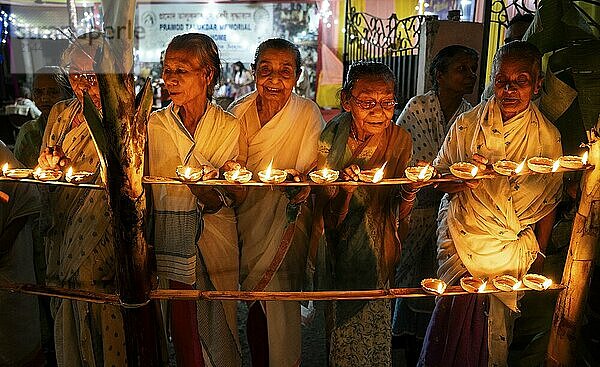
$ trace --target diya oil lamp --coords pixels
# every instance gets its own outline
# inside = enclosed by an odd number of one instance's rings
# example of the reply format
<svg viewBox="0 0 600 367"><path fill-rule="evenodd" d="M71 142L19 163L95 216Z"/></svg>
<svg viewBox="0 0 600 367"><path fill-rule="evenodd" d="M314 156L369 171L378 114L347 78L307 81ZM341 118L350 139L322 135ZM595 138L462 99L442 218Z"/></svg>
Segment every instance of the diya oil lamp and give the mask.
<svg viewBox="0 0 600 367"><path fill-rule="evenodd" d="M439 295L443 294L447 287L447 285L443 280L434 278L426 278L428 279L423 279L421 282L421 286L424 291L432 294Z"/></svg>
<svg viewBox="0 0 600 367"><path fill-rule="evenodd" d="M67 182L76 184L81 183L85 183L89 182L93 179L94 173L95 172L84 171L80 171L74 172L72 167L69 167L69 168L65 174L65 179Z"/></svg>
<svg viewBox="0 0 600 367"><path fill-rule="evenodd" d="M266 170L258 172L258 175L261 182L272 184L276 184L281 183L285 181L287 177L287 173L283 170L279 169L272 169L273 159L272 159Z"/></svg>
<svg viewBox="0 0 600 367"><path fill-rule="evenodd" d="M538 274L528 274L523 277L522 282L525 286L531 289L540 291L548 289L552 284L552 280L542 275Z"/></svg>
<svg viewBox="0 0 600 367"><path fill-rule="evenodd" d="M364 182L377 183L381 181L383 179L385 166L388 165L386 161L380 168L376 169L372 169L368 170L360 171L359 176L359 180Z"/></svg>
<svg viewBox="0 0 600 367"><path fill-rule="evenodd" d="M451 165L450 168L451 173L455 176L462 179L471 179L475 178L479 170L477 166L471 163L467 162L458 162Z"/></svg>
<svg viewBox="0 0 600 367"><path fill-rule="evenodd" d="M327 167L323 168L324 169L314 171L309 173L309 176L313 182L321 184L322 183L329 183L333 182L337 180L339 176L339 171L335 170L328 169Z"/></svg>
<svg viewBox="0 0 600 367"><path fill-rule="evenodd" d="M33 171L33 177L38 180L43 181L54 181L59 180L62 176L62 171L58 170L44 170L39 167L37 169Z"/></svg>
<svg viewBox="0 0 600 367"><path fill-rule="evenodd" d="M462 288L466 291L470 293L480 293L485 290L486 284L486 282L482 279L478 277L464 277L460 279L460 284Z"/></svg>
<svg viewBox="0 0 600 367"><path fill-rule="evenodd" d="M522 283L514 277L510 275L499 275L492 279L492 283L494 287L502 291L509 292L514 291L519 289Z"/></svg>
<svg viewBox="0 0 600 367"><path fill-rule="evenodd" d="M434 167L428 164L425 166L413 166L405 168L405 176L410 180L414 182L426 181L432 178L434 171Z"/></svg>
<svg viewBox="0 0 600 367"><path fill-rule="evenodd" d="M545 157L533 157L527 160L527 164L530 170L539 173L551 173L554 166L555 161L549 158Z"/></svg>
<svg viewBox="0 0 600 367"><path fill-rule="evenodd" d="M560 157L559 160L560 164L563 168L572 169L580 169L584 167L587 163L588 156L588 152L586 151L583 155L582 157L570 155Z"/></svg>
<svg viewBox="0 0 600 367"><path fill-rule="evenodd" d="M2 174L7 177L17 179L22 179L30 177L33 171L32 169L24 168L20 168L10 169L8 163L5 163L2 168Z"/></svg>
<svg viewBox="0 0 600 367"><path fill-rule="evenodd" d="M227 181L231 183L239 183L241 184L246 183L250 181L252 177L252 172L248 170L243 168L239 168L239 169L227 171L223 174L226 180Z"/></svg>
<svg viewBox="0 0 600 367"><path fill-rule="evenodd" d="M204 172L203 168L195 168L187 166L177 166L176 171L177 176L181 181L188 182L196 182L202 179Z"/></svg>
<svg viewBox="0 0 600 367"><path fill-rule="evenodd" d="M519 166L519 164L513 161L509 160L499 160L492 165L494 171L501 175L508 176L517 173L516 171ZM521 169L522 171L522 166Z"/></svg>

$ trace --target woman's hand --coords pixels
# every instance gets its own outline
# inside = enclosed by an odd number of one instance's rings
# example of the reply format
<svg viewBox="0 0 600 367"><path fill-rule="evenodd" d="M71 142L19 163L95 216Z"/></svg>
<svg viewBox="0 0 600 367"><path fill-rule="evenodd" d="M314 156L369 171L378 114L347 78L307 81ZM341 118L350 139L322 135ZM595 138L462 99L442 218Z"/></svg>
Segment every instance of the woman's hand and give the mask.
<svg viewBox="0 0 600 367"><path fill-rule="evenodd" d="M220 169L220 173L222 174L225 172L231 171L240 170L242 169L242 165L236 161L234 160L227 160Z"/></svg>
<svg viewBox="0 0 600 367"><path fill-rule="evenodd" d="M219 170L216 169L208 165L202 165L203 173L201 180L204 181L217 178L219 175Z"/></svg>
<svg viewBox="0 0 600 367"><path fill-rule="evenodd" d="M341 179L345 181L353 181L357 182L359 179L360 169L357 165L353 164L342 170L341 175ZM353 193L357 189L358 185L340 185L340 188L348 194Z"/></svg>
<svg viewBox="0 0 600 367"><path fill-rule="evenodd" d="M46 147L42 152L38 158L38 163L40 168L45 169L62 169L69 165L70 160L65 154L60 146L56 146L52 147Z"/></svg>
<svg viewBox="0 0 600 367"><path fill-rule="evenodd" d="M307 200L311 192L310 186L304 186L294 195L289 199L291 204L298 204L303 202ZM302 173L295 169L285 169L285 172L289 175L291 175L294 182L302 182L306 180L306 175ZM288 196L290 194L288 191Z"/></svg>

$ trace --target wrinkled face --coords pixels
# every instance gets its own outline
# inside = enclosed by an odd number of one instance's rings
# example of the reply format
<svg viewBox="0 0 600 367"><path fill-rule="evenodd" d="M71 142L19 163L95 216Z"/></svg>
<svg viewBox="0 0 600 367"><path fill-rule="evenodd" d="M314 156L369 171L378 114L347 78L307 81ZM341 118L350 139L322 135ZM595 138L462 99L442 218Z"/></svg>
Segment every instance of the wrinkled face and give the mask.
<svg viewBox="0 0 600 367"><path fill-rule="evenodd" d="M459 93L463 95L472 93L476 81L477 63L477 59L472 56L462 53L460 53L452 58L447 70L444 72L438 72L437 75L439 89L443 89Z"/></svg>
<svg viewBox="0 0 600 367"><path fill-rule="evenodd" d="M32 97L37 107L41 110L43 115L47 117L53 105L59 101L64 97L61 89L52 74L40 74L35 77L33 85Z"/></svg>
<svg viewBox="0 0 600 367"><path fill-rule="evenodd" d="M83 50L77 49L72 53L71 60L68 70L70 83L74 93L82 104L84 92L87 92L96 106L100 106L100 92L97 79L93 68L94 64L93 59L86 54Z"/></svg>
<svg viewBox="0 0 600 367"><path fill-rule="evenodd" d="M267 49L260 54L254 67L257 90L260 97L266 100L284 104L289 98L296 83L299 76L296 73L296 61L294 53L289 50Z"/></svg>
<svg viewBox="0 0 600 367"><path fill-rule="evenodd" d="M494 94L499 104L502 115L503 121L510 119L527 108L534 94L537 94L541 85L542 79L538 77L538 73L534 72L534 68L532 64L526 60L518 59L513 57L500 59L496 72L493 76L494 86Z"/></svg>
<svg viewBox="0 0 600 367"><path fill-rule="evenodd" d="M358 128L362 128L366 133L375 135L380 133L390 125L394 112L395 104L394 87L393 83L384 80L380 78L365 78L356 81L349 95L342 95L344 109L352 113L353 122Z"/></svg>
<svg viewBox="0 0 600 367"><path fill-rule="evenodd" d="M194 54L184 51L176 51L170 50L165 53L162 77L171 99L176 106L184 106L192 104L203 104L207 98L207 90L209 82L212 78L213 72L201 67L201 63Z"/></svg>

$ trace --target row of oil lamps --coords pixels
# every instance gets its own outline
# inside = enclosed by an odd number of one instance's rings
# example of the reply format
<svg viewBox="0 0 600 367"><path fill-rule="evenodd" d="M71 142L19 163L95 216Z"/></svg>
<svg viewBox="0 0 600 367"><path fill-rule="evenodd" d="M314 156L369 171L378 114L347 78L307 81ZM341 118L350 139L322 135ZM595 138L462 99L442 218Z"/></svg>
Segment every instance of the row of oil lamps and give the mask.
<svg viewBox="0 0 600 367"><path fill-rule="evenodd" d="M520 280L510 275L500 275L495 277L490 281L477 277L464 277L460 279L460 285L467 293L486 293L493 292L497 290L504 292L510 292L528 289L541 291L549 288L553 284L552 280L542 275L536 274L527 274ZM434 278L429 278L421 280L421 286L424 291L436 295L441 295L445 292L447 285L443 280Z"/></svg>
<svg viewBox="0 0 600 367"><path fill-rule="evenodd" d="M496 161L492 166L495 172L501 175L509 176L521 173L526 164L531 171L539 173L546 173L555 172L561 167L569 169L582 169L587 163L588 152L585 152L583 156L563 156L556 160L544 157L534 157L524 160L520 163L507 160ZM10 169L7 162L2 166L2 174L6 177L17 179L22 179L32 177L41 181L56 181L62 178L63 172L59 170L43 170L39 167L35 169L20 168ZM432 178L435 170L432 165L427 164L423 166L412 166L405 169L406 178L415 182L423 182ZM261 182L271 184L278 184L286 180L288 174L285 170L273 168L273 160L265 170L258 172L258 177ZM470 162L458 162L450 166L450 172L456 177L462 179L472 179L477 177L478 167ZM177 177L183 182L196 182L202 179L204 172L203 168L197 168L186 166L178 166L176 170ZM310 179L318 184L335 182L339 177L339 171L325 168L308 173ZM246 183L250 181L253 175L251 171L243 168L225 172L224 177L229 183ZM71 166L64 175L65 181L76 184L90 182L94 176L94 172L82 171L75 172ZM363 182L378 183L383 179L386 162L379 168L367 170L361 170L359 174L359 180Z"/></svg>

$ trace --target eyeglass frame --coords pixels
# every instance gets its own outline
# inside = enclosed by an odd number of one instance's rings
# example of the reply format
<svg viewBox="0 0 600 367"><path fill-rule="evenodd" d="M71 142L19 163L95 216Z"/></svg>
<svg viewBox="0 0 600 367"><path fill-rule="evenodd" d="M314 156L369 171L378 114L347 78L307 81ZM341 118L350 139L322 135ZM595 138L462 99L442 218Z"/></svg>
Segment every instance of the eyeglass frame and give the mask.
<svg viewBox="0 0 600 367"><path fill-rule="evenodd" d="M370 101L368 101L362 100L358 98L351 93L349 93L350 97L356 101L358 106L362 109L367 111L372 109L376 107L375 106L379 105L381 108L385 110L389 110L395 108L398 104L398 102L394 99L390 100L374 101L376 100ZM393 102L393 105L388 106L390 107L386 107L382 104L385 102ZM371 106L369 107L365 107L366 102L367 103Z"/></svg>

